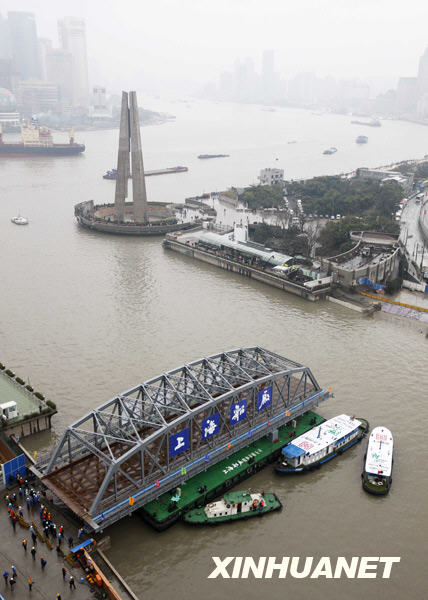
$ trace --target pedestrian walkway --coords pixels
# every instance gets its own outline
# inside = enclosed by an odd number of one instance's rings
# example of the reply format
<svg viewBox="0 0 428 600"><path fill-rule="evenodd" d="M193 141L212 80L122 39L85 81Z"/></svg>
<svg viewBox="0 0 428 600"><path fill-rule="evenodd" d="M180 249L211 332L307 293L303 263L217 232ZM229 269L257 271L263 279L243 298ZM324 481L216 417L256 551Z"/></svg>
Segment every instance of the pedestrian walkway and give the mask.
<svg viewBox="0 0 428 600"><path fill-rule="evenodd" d="M94 600L94 596L86 582L81 583L82 569L72 567L56 550L57 543L50 537L50 546L40 540L41 534L34 545L30 530L17 522L14 530L5 501L2 500L0 509L0 519L2 535L0 537L0 565L1 573L8 571L9 575L7 585L3 576L0 581L0 594L7 600L12 598L16 600L30 597L39 600L56 600L58 592L63 600L68 600L72 597L76 600ZM78 543L78 530L62 514L57 517L56 511L42 499L41 502L45 504L50 512L52 520L56 523L58 528L64 525L64 539L61 546L65 554L68 554L68 538L71 534L76 544ZM23 519L28 523L34 522L39 532L44 532L40 518L40 503L28 509L24 501L23 512ZM12 565L16 566L16 582L11 590L10 581L12 574ZM72 589L69 584L70 575L74 578L76 589ZM36 550L34 561L31 552L33 544ZM6 492L10 495L18 489L3 492L2 499ZM29 592L29 577L32 577L32 588ZM63 579L62 566L66 568L65 580ZM23 539L27 539L27 549L24 548ZM42 568L42 556L47 564Z"/></svg>

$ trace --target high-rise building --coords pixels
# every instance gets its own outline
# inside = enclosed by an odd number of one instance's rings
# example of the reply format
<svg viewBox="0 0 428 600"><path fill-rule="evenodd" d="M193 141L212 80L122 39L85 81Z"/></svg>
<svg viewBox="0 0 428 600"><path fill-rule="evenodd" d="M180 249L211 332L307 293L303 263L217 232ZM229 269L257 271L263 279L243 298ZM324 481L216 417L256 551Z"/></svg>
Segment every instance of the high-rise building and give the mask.
<svg viewBox="0 0 428 600"><path fill-rule="evenodd" d="M40 72L40 78L44 81L48 81L47 72L47 63L46 59L47 55L52 49L52 40L45 38L39 38L38 41L39 58Z"/></svg>
<svg viewBox="0 0 428 600"><path fill-rule="evenodd" d="M419 61L418 78L418 94L421 95L428 93L428 46L424 53L421 57Z"/></svg>
<svg viewBox="0 0 428 600"><path fill-rule="evenodd" d="M73 63L71 54L61 49L51 49L46 52L46 67L47 81L58 86L59 110L63 112L71 108L73 101Z"/></svg>
<svg viewBox="0 0 428 600"><path fill-rule="evenodd" d="M264 50L262 57L262 71L261 76L262 82L262 93L261 100L269 103L275 100L275 97L277 92L276 85L276 81L274 67L274 50Z"/></svg>
<svg viewBox="0 0 428 600"><path fill-rule="evenodd" d="M9 31L9 25L8 20L4 18L0 14L0 59L5 60L11 59L11 49Z"/></svg>
<svg viewBox="0 0 428 600"><path fill-rule="evenodd" d="M23 80L40 77L39 55L36 24L34 14L27 12L8 12L8 20L11 50L14 67L19 77Z"/></svg>
<svg viewBox="0 0 428 600"><path fill-rule="evenodd" d="M73 17L66 17L58 22L59 37L61 48L72 56L72 80L73 102L73 106L87 107L89 103L89 91L86 42L86 33L84 20Z"/></svg>

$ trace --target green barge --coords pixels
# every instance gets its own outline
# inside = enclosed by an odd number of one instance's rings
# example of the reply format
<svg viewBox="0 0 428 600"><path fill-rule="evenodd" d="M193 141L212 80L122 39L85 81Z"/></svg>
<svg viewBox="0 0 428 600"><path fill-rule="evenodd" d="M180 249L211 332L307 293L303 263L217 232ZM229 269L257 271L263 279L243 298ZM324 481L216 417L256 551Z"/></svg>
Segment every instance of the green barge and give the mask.
<svg viewBox="0 0 428 600"><path fill-rule="evenodd" d="M308 412L295 419L295 428L291 421L278 429L278 436L273 441L266 436L252 443L183 483L181 487L167 492L145 505L139 510L139 514L153 527L159 531L165 530L177 521L188 511L203 506L208 502L220 496L239 482L249 477L278 458L283 447L292 440L324 422L324 418L312 411Z"/></svg>

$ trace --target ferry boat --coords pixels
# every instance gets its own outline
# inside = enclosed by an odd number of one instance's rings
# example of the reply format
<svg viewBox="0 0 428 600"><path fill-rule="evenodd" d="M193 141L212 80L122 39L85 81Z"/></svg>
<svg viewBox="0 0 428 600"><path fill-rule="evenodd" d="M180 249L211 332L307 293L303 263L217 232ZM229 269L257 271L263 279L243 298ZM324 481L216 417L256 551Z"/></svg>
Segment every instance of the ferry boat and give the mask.
<svg viewBox="0 0 428 600"><path fill-rule="evenodd" d="M333 154L337 152L337 148L335 147L331 147L328 149L324 150L323 154L328 155L329 155Z"/></svg>
<svg viewBox="0 0 428 600"><path fill-rule="evenodd" d="M29 221L28 219L18 214L18 216L12 218L11 221L13 223L19 225L28 225Z"/></svg>
<svg viewBox="0 0 428 600"><path fill-rule="evenodd" d="M376 495L385 495L389 492L392 481L393 455L393 436L388 428L380 426L373 429L369 437L367 451L365 455L365 459L364 470L362 474L362 483L363 489L369 493Z"/></svg>
<svg viewBox="0 0 428 600"><path fill-rule="evenodd" d="M274 493L243 491L225 493L223 499L208 504L204 507L194 509L186 513L183 518L186 523L198 525L211 524L215 524L242 519L260 516L282 508L282 504Z"/></svg>
<svg viewBox="0 0 428 600"><path fill-rule="evenodd" d="M324 463L347 450L362 439L367 433L369 424L366 420L343 414L335 417L315 427L306 433L298 437L283 448L280 456L274 468L278 473L297 473L318 468Z"/></svg>

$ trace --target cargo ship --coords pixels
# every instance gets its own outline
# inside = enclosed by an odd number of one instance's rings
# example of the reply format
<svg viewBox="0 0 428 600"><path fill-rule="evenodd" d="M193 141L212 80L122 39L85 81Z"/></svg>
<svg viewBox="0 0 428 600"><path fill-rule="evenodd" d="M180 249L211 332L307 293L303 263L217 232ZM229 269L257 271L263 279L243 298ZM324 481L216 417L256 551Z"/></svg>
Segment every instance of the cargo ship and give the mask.
<svg viewBox="0 0 428 600"><path fill-rule="evenodd" d="M200 154L202 155L198 155L198 159L206 159L217 158L228 157L231 155L225 154Z"/></svg>
<svg viewBox="0 0 428 600"><path fill-rule="evenodd" d="M16 157L39 156L67 156L81 154L85 149L85 144L74 143L74 136L73 131L70 132L69 143L54 143L50 130L44 127L32 124L21 126L21 141L7 142L3 141L2 131L0 125L0 157Z"/></svg>

